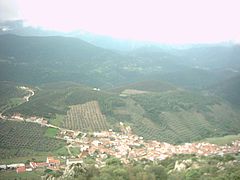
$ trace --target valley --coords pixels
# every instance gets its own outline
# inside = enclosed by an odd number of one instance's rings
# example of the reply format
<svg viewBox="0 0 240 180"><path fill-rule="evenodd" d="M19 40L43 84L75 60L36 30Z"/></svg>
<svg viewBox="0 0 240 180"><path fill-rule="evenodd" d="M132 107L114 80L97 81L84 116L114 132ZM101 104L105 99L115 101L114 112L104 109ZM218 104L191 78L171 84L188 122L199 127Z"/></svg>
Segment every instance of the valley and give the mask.
<svg viewBox="0 0 240 180"><path fill-rule="evenodd" d="M240 167L239 153L240 149L240 135L239 82L240 65L238 60L239 54L239 45L228 45L196 46L181 49L153 47L140 48L126 52L122 52L100 48L77 38L56 36L46 37L29 37L7 34L0 36L0 146L2 167L16 163L24 164L25 169L32 168L31 173L39 177L51 178L55 176L68 178L70 170L72 174L80 172L77 177L84 175L94 167L94 171L101 173L110 169L119 168L127 174L129 168L140 168L142 172L149 173L148 167L162 169L166 176L174 179L178 176L185 178L191 172L211 179L215 171L220 175L233 171L235 176L238 172L233 167ZM16 167L11 170L2 169L0 176L18 177L12 173L20 167ZM44 167L30 167L30 162L39 163ZM45 162L47 158L53 159L56 164ZM204 166L212 168L212 172L207 171ZM226 171L229 162L231 170Z"/></svg>
<svg viewBox="0 0 240 180"><path fill-rule="evenodd" d="M10 116L15 113L19 113L23 116L35 116L42 117L52 123L60 127L89 132L99 130L106 130L110 128L118 131L119 127L118 123L123 122L131 126L133 130L133 132L147 139L153 139L176 144L195 141L210 137L221 136L240 133L238 128L239 120L239 112L231 107L228 103L220 98L199 93L198 94L182 89L169 90L158 92L148 91L148 93L132 93L122 97L124 90L119 92L113 91L113 92L101 90L102 91L94 91L93 88L81 85L68 83L59 83L57 84L50 84L42 86L29 101L5 111L3 115ZM55 86L59 89L52 90Z"/></svg>
<svg viewBox="0 0 240 180"><path fill-rule="evenodd" d="M181 161L182 165L177 161L169 173L170 175L174 175L175 173L184 171L199 162L191 159L197 158L218 156L222 157L229 156L229 154L237 154L240 150L240 143L239 139L234 141L228 141L228 145L219 145L202 142L187 143L180 145L173 145L165 142L161 142L153 140L147 140L132 133L131 127L120 122L120 132L115 132L110 129L106 131L87 133L60 128L49 124L39 122L38 118L25 119L19 120L17 117L17 121L11 120L1 120L1 125L0 134L4 134L8 136L2 136L0 140L1 146L2 158L0 168L5 167L16 166L17 173L21 167L28 168L28 171L32 171L37 177L43 174L38 166L45 163L49 170L58 172L65 171L62 175L68 176L67 169L80 163L83 164L87 163L87 158L92 156L95 163L95 167L100 168L105 167L109 160L113 157L119 159L122 164L131 164L133 161L138 162L144 161L155 162L159 161L162 162L176 158L179 155L189 155L194 158ZM44 156L48 159L50 154L56 156L62 161L57 165L48 166L48 163L43 162ZM233 163L238 166L238 162L232 155L226 162ZM11 158L14 156L21 157L23 158L14 158L11 162L16 162L19 164L10 164L11 160L5 160L6 157ZM52 127L47 129L47 130L42 138L39 131L44 129L47 127ZM11 170L0 172L4 176L14 170L15 168ZM11 130L13 127L15 129L15 133L6 134L6 131ZM65 152L57 150L55 148L65 149ZM8 146L12 148L11 151L6 151ZM22 160L23 160L30 162L30 166ZM40 164L34 168L33 163ZM37 127L36 123L41 124L41 127ZM10 135L13 137L11 141L9 139ZM17 138L21 133L21 139ZM37 145L28 143L35 143L36 140ZM53 148L50 153L49 148ZM52 141L56 138L55 143ZM37 133L39 137L35 137ZM27 138L28 142L24 142ZM30 133L30 128L33 133ZM56 142L61 143L61 145L56 143ZM23 175L30 172L25 172Z"/></svg>

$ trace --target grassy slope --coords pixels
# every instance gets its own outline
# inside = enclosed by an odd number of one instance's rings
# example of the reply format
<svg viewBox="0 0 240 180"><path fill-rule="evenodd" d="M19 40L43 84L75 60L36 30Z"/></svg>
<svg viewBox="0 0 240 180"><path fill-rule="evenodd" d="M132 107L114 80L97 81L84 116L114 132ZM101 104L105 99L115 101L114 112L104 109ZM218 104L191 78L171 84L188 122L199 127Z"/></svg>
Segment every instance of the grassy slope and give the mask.
<svg viewBox="0 0 240 180"><path fill-rule="evenodd" d="M10 171L4 172L0 172L1 179L5 179L5 180L9 179L10 180L10 179L19 180L38 180L42 178L40 177L44 174L42 169L40 170L29 172L17 174L16 171Z"/></svg>
<svg viewBox="0 0 240 180"><path fill-rule="evenodd" d="M47 128L47 130L45 132L44 136L47 137L53 138L57 135L59 130L54 128Z"/></svg>
<svg viewBox="0 0 240 180"><path fill-rule="evenodd" d="M231 144L233 141L238 140L240 139L240 134L236 135L229 135L221 137L216 137L203 139L202 142L207 142L219 145L222 145Z"/></svg>

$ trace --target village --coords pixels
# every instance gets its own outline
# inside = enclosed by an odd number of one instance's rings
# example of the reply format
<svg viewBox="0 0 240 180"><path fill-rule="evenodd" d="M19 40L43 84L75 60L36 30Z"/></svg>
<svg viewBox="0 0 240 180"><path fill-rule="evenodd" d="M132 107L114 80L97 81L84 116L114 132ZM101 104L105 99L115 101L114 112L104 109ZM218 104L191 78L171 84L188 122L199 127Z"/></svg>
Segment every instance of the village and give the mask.
<svg viewBox="0 0 240 180"><path fill-rule="evenodd" d="M78 140L72 140L68 141L72 146L76 147L80 147L81 152L78 158L83 158L89 155L91 156L96 155L96 161L98 166L104 166L104 159L108 157L108 155L118 158L124 163L128 163L132 160L138 161L144 159L153 161L158 160L163 160L174 155L179 154L195 154L199 156L222 155L229 153L236 153L240 152L240 141L235 141L230 145L220 146L213 144L203 142L201 143L186 143L182 145L173 145L165 142L161 142L154 140L144 140L143 138L133 134L131 128L120 122L121 132L114 132L110 129L109 131L97 132L94 133L90 136L86 136Z"/></svg>
<svg viewBox="0 0 240 180"><path fill-rule="evenodd" d="M95 167L103 167L105 164L105 160L109 157L115 157L120 159L122 163L129 164L131 161L148 160L152 161L163 160L178 154L194 154L198 156L205 156L218 155L222 156L225 154L236 153L240 152L240 140L235 141L230 145L219 146L217 145L204 142L194 143L187 143L180 145L173 145L165 142L161 142L154 140L146 140L142 137L135 135L132 131L131 127L126 125L121 122L119 123L120 131L115 133L111 128L107 131L86 133L65 129L51 125L44 118L32 117L25 119L19 114L15 114L10 118L11 120L24 121L41 124L41 126L45 126L59 129L59 131L55 138L66 140L67 148L71 147L78 148L80 153L76 156L69 155L68 157L46 157L46 162L30 162L28 165L21 162L17 164L0 165L0 170L14 170L18 173L32 171L38 168L42 168L54 170L63 170L72 164L80 163L84 163L84 159L88 157L95 157Z"/></svg>
<svg viewBox="0 0 240 180"><path fill-rule="evenodd" d="M82 132L78 130L74 130L66 129L50 124L48 120L42 117L32 116L27 117L22 115L19 113L15 113L11 117L1 116L0 119L14 121L23 121L40 124L41 126L58 129L58 132L54 138L63 139L66 143L66 147L70 155L66 156L52 157L53 156L46 157L46 162L38 162L32 161L26 164L22 162L15 164L4 164L0 165L0 170L13 170L19 173L28 172L40 168L49 169L54 171L59 170L63 170L70 165L78 163L84 163L84 159L88 157L95 157L95 167L103 167L105 164L105 160L109 157L114 157L120 159L122 163L127 164L133 161L145 160L156 161L160 160L160 161L178 154L194 154L198 156L207 156L216 155L223 156L224 154L239 153L240 151L240 140L233 141L230 145L219 146L217 145L204 142L191 143L187 143L179 145L175 145L164 142L160 142L155 140L147 140L133 133L131 127L121 122L119 124L119 130L121 131L116 132L111 129L99 132ZM20 87L27 90L30 94L24 98L28 101L30 97L34 95L31 89L24 87ZM79 149L79 155L73 155L69 149L72 147Z"/></svg>

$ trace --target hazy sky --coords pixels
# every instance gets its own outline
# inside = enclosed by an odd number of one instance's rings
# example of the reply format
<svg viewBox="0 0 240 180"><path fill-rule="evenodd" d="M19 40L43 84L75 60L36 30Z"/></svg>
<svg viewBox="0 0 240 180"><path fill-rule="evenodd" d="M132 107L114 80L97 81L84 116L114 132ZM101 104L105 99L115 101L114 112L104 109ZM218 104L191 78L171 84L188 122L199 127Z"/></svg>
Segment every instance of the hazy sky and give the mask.
<svg viewBox="0 0 240 180"><path fill-rule="evenodd" d="M0 0L0 20L13 19L24 19L28 25L42 27L47 29L65 31L83 30L99 34L108 35L119 38L155 41L163 43L201 43L226 41L230 40L240 42L240 0Z"/></svg>

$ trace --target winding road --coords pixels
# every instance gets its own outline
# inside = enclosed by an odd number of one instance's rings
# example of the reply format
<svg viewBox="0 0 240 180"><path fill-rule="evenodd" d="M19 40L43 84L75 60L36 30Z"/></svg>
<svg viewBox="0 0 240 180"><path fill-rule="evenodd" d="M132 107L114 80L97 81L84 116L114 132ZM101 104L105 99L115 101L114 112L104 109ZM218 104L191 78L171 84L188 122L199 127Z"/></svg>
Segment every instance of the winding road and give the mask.
<svg viewBox="0 0 240 180"><path fill-rule="evenodd" d="M30 88L29 87L21 86L20 89L22 89L30 93L22 98L26 100L27 103L31 97L35 95L34 91Z"/></svg>
<svg viewBox="0 0 240 180"><path fill-rule="evenodd" d="M24 102L28 102L30 98L34 96L35 95L35 91L34 93L33 89L30 88L25 86L20 86L19 88L28 92L30 93L22 98L26 101ZM8 108L7 108L5 109L1 112L0 113L0 119L6 119L5 115L4 117L3 114L7 109L10 109Z"/></svg>

